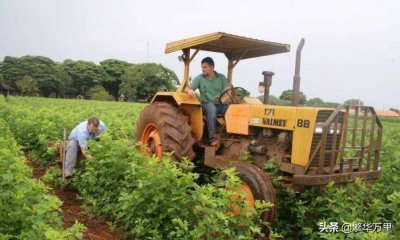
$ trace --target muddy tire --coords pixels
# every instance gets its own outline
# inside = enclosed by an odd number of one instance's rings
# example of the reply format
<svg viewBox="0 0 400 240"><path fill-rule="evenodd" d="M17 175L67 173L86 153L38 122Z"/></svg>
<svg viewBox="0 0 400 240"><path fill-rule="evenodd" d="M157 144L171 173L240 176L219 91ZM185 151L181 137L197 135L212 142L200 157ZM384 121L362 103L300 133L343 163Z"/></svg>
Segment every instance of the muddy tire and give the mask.
<svg viewBox="0 0 400 240"><path fill-rule="evenodd" d="M275 206L271 209L262 213L261 217L264 222L268 222L270 225L274 221L276 214L276 208L277 210L276 201L276 197L274 188L271 181L266 173L256 166L248 163L240 162L236 164L235 163L235 167L241 180L245 183L246 187L249 187L251 191L252 197L255 200L262 200L273 203Z"/></svg>
<svg viewBox="0 0 400 240"><path fill-rule="evenodd" d="M135 137L136 141L141 141L145 147L141 150L146 154L151 155L155 154L159 158L161 158L163 153L168 152L173 152L173 156L177 161L183 157L187 157L191 161L195 156L193 149L193 145L195 141L192 135L192 130L188 122L188 118L181 109L180 111L175 105L163 102L155 102L145 107L141 113L136 125Z"/></svg>

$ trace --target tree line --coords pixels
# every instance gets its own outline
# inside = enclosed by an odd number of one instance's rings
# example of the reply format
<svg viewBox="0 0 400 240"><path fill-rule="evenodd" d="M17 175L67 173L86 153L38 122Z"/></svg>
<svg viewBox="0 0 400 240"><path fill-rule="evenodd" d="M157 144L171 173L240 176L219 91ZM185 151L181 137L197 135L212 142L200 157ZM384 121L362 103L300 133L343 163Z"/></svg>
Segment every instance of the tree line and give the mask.
<svg viewBox="0 0 400 240"><path fill-rule="evenodd" d="M342 103L332 102L326 102L319 98L318 97L307 99L306 95L302 92L300 92L299 97L300 102L299 100L300 105L315 107L321 107L334 108L340 105ZM292 96L293 90L286 90L278 97L271 95L269 97L269 104L274 105L288 106L292 105ZM351 106L356 106L358 105L363 106L364 102L359 99L349 99L345 101L344 100L343 104ZM263 103L263 96L259 96L259 100Z"/></svg>
<svg viewBox="0 0 400 240"><path fill-rule="evenodd" d="M6 56L0 64L0 88L7 89L16 90L24 95L33 96L53 97L74 98L79 97L100 100L116 100L121 97L129 101L135 101L146 100L153 95L160 89L167 90L175 90L175 85L179 84L178 78L174 72L160 64L152 63L145 63L135 64L124 61L113 59L109 59L102 61L98 64L89 61L77 60L66 60L60 63L43 56L30 56L16 57Z"/></svg>
<svg viewBox="0 0 400 240"><path fill-rule="evenodd" d="M179 84L178 78L174 72L160 64L152 63L145 63L135 64L124 61L113 59L109 59L102 61L98 64L89 61L77 60L76 61L68 59L60 63L54 61L49 58L41 56L30 56L16 57L6 56L0 64L0 89L10 89L19 91L22 95L35 96L51 97L74 98L78 97L97 100L117 100L121 98L126 101L146 101L158 91L171 91L175 90L175 85ZM320 97L312 98L308 100L305 94L300 92L300 105L319 107L336 107L340 103L332 102L324 102ZM291 105L292 95L292 90L287 90L282 92L279 98L272 95L269 98L269 103L273 105ZM350 99L343 102L348 105L363 105L362 101L358 99ZM259 100L263 101L263 96L259 96Z"/></svg>

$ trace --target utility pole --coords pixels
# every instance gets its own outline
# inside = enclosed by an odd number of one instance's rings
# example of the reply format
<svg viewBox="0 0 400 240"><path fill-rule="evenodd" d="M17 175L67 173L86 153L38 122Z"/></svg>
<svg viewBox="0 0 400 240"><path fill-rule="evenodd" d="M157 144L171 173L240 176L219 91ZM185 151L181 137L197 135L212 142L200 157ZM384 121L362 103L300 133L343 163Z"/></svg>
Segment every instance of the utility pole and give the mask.
<svg viewBox="0 0 400 240"><path fill-rule="evenodd" d="M146 62L149 62L148 55L149 57L149 41L147 41L146 46Z"/></svg>

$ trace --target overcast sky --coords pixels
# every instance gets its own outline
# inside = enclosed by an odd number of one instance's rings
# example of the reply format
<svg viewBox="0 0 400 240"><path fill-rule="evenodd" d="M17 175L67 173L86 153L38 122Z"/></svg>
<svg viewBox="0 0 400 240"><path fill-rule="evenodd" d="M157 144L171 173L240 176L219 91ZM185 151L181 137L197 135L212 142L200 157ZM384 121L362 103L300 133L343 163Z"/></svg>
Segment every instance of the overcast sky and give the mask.
<svg viewBox="0 0 400 240"><path fill-rule="evenodd" d="M350 98L360 98L368 105L372 105L379 109L393 107L400 109L400 1L347 0L323 1L314 0L290 1L281 0L245 1L228 0L222 1L185 1L122 1L117 0L41 1L0 0L0 59L9 56L39 55L48 57L59 62L68 59L98 62L111 58L123 60L133 63L152 62L160 63L176 72L179 78L183 78L183 66L176 57L182 53L164 54L165 44L172 41L218 31L291 45L291 52L241 61L236 67L233 77L233 85L243 87L256 95L258 82L263 80L261 72L266 70L275 72L270 93L278 97L283 90L292 88L296 48L301 38L305 38L301 70L301 89L308 98L319 97L326 101L342 102ZM216 70L226 74L227 62L223 55L203 52L192 63L190 76L195 76L200 73L200 60L206 56L213 56L216 63Z"/></svg>

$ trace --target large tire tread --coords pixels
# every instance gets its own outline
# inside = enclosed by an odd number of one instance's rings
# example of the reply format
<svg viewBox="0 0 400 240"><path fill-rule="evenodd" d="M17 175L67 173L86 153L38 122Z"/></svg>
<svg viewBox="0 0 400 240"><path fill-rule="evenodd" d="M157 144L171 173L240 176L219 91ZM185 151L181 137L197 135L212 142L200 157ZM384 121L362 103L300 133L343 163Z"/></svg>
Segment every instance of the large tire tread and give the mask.
<svg viewBox="0 0 400 240"><path fill-rule="evenodd" d="M173 156L177 161L183 157L187 157L189 160L193 160L195 156L193 149L193 145L195 141L192 135L192 130L188 123L188 118L182 110L171 104L163 102L155 102L145 107L145 108L141 113L136 125L135 138L137 141L141 141L142 134L146 126L151 123L155 124L161 136L162 152L173 152Z"/></svg>
<svg viewBox="0 0 400 240"><path fill-rule="evenodd" d="M239 177L247 184L248 184L256 200L262 200L271 202L275 205L271 210L267 211L262 214L262 219L270 224L272 224L276 216L277 207L276 204L276 197L275 190L271 182L266 173L256 166L248 163L242 162L238 162L235 167L239 173Z"/></svg>

